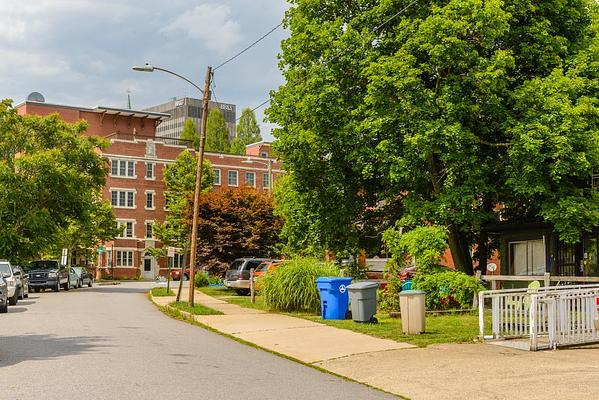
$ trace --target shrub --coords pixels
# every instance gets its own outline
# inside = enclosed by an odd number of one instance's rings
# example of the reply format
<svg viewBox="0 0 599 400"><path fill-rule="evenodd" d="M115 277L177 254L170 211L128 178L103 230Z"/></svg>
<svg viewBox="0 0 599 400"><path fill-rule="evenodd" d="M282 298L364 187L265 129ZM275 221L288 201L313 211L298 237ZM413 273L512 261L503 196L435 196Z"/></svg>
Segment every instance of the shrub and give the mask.
<svg viewBox="0 0 599 400"><path fill-rule="evenodd" d="M205 287L209 285L209 279L207 273L197 272L194 276L194 285L196 288Z"/></svg>
<svg viewBox="0 0 599 400"><path fill-rule="evenodd" d="M386 289L377 291L377 300L378 308L385 311L399 311L399 291L400 293L402 283L400 278L400 274L403 264L392 258L385 265L384 277L387 282Z"/></svg>
<svg viewBox="0 0 599 400"><path fill-rule="evenodd" d="M318 290L316 286L316 278L326 276L339 276L339 270L334 264L322 262L316 259L308 258L296 258L268 273L261 280L262 288L262 292L266 304L272 309L282 311L302 311L316 313L320 313L320 298Z"/></svg>
<svg viewBox="0 0 599 400"><path fill-rule="evenodd" d="M471 308L474 294L484 289L483 284L474 277L458 271L445 271L433 273L419 272L414 276L413 283L415 289L426 291L426 308L430 310L457 309L466 309Z"/></svg>

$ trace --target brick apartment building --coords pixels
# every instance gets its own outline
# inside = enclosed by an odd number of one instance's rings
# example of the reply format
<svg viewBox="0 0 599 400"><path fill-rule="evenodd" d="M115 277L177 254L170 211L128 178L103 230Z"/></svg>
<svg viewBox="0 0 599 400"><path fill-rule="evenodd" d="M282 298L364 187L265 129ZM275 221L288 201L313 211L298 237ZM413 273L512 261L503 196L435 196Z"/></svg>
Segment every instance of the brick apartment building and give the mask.
<svg viewBox="0 0 599 400"><path fill-rule="evenodd" d="M149 280L166 273L167 262L176 268L181 261L181 256L158 260L149 254L148 249L161 246L160 242L152 236L152 224L163 221L166 213L163 177L164 168L188 147L181 144L173 144L173 140L158 136L155 131L162 122L169 119L170 115L165 113L105 107L89 108L54 104L27 100L15 106L20 114L46 115L57 113L67 122L71 123L85 119L89 125L86 135L105 137L111 142L101 155L109 161L110 169L106 185L103 189L103 198L111 203L116 217L123 230L121 236L103 245L106 251L99 256L97 265L103 272L113 272L116 278L132 278L138 276ZM220 188L249 186L261 191L269 190L269 180L283 173L280 163L270 156L270 142L261 142L247 147L246 156L212 153L206 153L204 157L211 162L215 175L214 191Z"/></svg>

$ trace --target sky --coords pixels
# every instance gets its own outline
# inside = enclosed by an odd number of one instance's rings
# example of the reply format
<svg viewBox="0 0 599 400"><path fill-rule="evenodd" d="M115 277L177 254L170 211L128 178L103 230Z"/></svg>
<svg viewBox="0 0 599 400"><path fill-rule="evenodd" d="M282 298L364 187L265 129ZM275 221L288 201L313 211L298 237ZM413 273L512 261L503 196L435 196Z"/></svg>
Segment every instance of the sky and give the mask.
<svg viewBox="0 0 599 400"><path fill-rule="evenodd" d="M173 97L201 97L196 89L183 81L161 72L145 73L131 71L132 66L148 63L175 71L203 87L206 65L217 66L280 23L288 6L284 0L0 0L0 98L11 98L17 103L23 101L30 92L37 91L44 95L47 102L86 107L102 106L125 107L128 89L131 94L132 108L141 109L164 102ZM218 101L236 104L239 116L243 107L253 108L268 98L268 93L284 82L276 62L281 42L288 33L280 28L264 40L234 61L217 70L214 76L214 93ZM270 139L271 124L261 123L263 138ZM264 107L255 111L260 122L264 116Z"/></svg>

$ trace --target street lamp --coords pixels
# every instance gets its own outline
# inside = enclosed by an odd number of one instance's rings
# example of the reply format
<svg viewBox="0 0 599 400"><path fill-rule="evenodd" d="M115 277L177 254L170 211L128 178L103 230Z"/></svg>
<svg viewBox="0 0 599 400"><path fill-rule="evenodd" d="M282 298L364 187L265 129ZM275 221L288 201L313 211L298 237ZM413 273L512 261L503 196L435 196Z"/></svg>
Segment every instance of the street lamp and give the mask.
<svg viewBox="0 0 599 400"><path fill-rule="evenodd" d="M208 66L206 72L204 90L187 78L167 69L150 65L146 63L144 66L134 66L132 70L140 72L152 72L156 70L164 72L175 76L189 83L200 91L203 95L203 103L200 134L200 140L194 196L194 204L190 250L189 299L189 306L194 307L194 280L197 251L197 230L199 215L199 200L201 192L201 185L205 143L206 135L206 126L208 110L208 105L210 97L210 87L212 75L212 68Z"/></svg>
<svg viewBox="0 0 599 400"><path fill-rule="evenodd" d="M273 181L272 166L273 160L269 158L267 162L253 159L249 157L247 157L247 159L241 162L244 163L249 163L247 164L258 163L264 165L268 167L268 190L270 195L272 196L272 179Z"/></svg>

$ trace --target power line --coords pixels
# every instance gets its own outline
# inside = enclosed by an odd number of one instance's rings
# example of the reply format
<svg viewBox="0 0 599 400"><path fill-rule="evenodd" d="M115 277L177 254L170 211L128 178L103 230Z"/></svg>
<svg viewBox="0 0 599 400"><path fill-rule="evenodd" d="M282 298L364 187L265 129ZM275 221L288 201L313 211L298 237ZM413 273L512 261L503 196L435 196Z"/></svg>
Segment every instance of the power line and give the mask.
<svg viewBox="0 0 599 400"><path fill-rule="evenodd" d="M213 71L215 71L221 67L227 64L235 59L253 47L272 33L282 26L283 22L281 22L261 37L252 43L241 51L214 68Z"/></svg>
<svg viewBox="0 0 599 400"><path fill-rule="evenodd" d="M400 15L408 9L420 0L413 0L413 1L373 29L373 32L378 34L378 31ZM344 51L339 53L327 60L324 64L327 64L348 53L352 48L348 48ZM270 102L270 98L263 102L251 110L254 111L262 107ZM265 36L266 36L282 25L280 24ZM224 63L219 66L219 67L230 61L229 60ZM231 60L236 57L235 55ZM236 120L238 121L241 117ZM241 52L239 55L244 52Z"/></svg>

